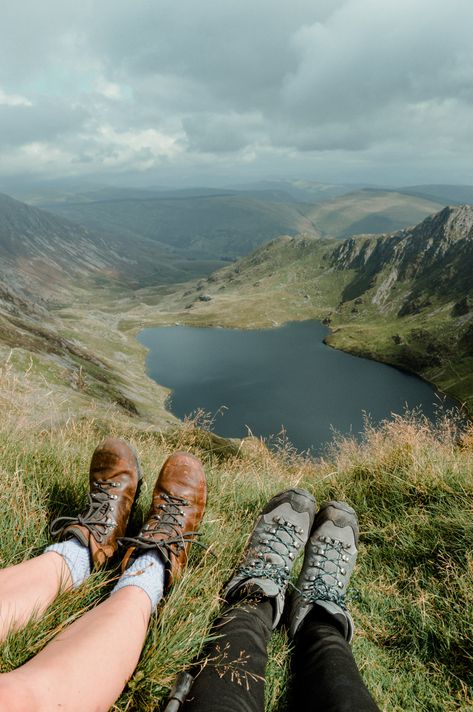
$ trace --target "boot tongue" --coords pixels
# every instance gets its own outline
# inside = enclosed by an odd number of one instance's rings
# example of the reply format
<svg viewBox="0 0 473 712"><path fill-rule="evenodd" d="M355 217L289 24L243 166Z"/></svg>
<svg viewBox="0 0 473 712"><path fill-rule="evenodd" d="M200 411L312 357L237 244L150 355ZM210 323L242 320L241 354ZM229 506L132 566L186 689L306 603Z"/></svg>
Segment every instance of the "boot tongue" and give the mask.
<svg viewBox="0 0 473 712"><path fill-rule="evenodd" d="M255 578L249 579L244 583L245 588L263 593L263 595L269 598L273 598L279 594L279 587L272 579L266 578L260 577L262 578Z"/></svg>

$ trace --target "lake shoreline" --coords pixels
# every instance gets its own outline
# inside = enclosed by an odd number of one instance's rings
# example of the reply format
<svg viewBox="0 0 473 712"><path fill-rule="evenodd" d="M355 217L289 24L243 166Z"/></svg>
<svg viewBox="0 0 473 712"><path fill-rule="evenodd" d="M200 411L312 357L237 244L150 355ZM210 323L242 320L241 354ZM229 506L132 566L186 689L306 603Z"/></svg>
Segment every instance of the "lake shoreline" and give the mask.
<svg viewBox="0 0 473 712"><path fill-rule="evenodd" d="M170 398L172 402L166 401L166 408L170 408L171 414L180 419L191 411L201 407L207 412L216 413L222 405L228 406L224 396L219 401L208 397L208 388L221 387L222 379L228 381L233 395L235 391L234 379L240 365L233 354L230 369L226 375L219 372L218 379L215 374L206 373L202 363L198 364L190 361L188 365L189 374L184 376L180 375L181 383L172 383L172 377L176 367L175 353L179 351L179 341L176 337L177 330L181 330L180 334L186 343L185 348L194 348L186 340L190 338L191 331L200 333L197 339L197 353L205 349L205 340L210 332L215 343L220 343L220 348L229 349L221 345L227 336L220 338L217 334L232 334L233 344L230 350L238 350L239 346L236 340L244 337L248 343L252 343L257 355L262 347L257 344L258 335L271 333L276 334L284 329L284 337L278 342L278 338L272 337L268 340L273 342L271 348L277 347L276 351L284 351L287 358L291 355L291 351L284 342L288 335L298 335L303 339L310 337L309 342L313 357L321 358L327 373L330 373L330 353L340 355L334 359L343 363L342 372L352 368L359 369L364 379L378 379L377 390L384 388L383 383L387 378L389 383L394 382L401 384L403 388L407 388L406 397L409 411L417 406L417 401L410 405L408 394L417 390L422 391L424 399L430 399L430 406L423 405L422 410L427 409L426 417L433 420L433 409L446 406L436 402L436 399L447 399L448 407L457 407L449 396L445 396L432 384L409 371L376 360L368 359L358 354L351 354L333 347L331 343L326 343L326 338L330 335L331 329L320 320L289 321L278 327L272 326L262 329L252 329L236 327L232 328L200 325L192 326L182 324L153 327L141 330L137 336L139 343L149 349L146 358L146 372L153 380L171 391ZM295 443L296 447L304 451L314 447L320 449L322 442L327 445L333 437L333 431L325 429L326 435L322 438L320 434L320 423L316 423L317 427L315 431L319 433L315 442L303 441L302 433L307 433L307 427L303 425L297 425L298 434L295 438L290 429L295 425L288 428L286 418L281 418L284 422L275 427L276 419L272 413L269 421L273 423L272 428L255 427L253 423L261 421L252 420L248 422L248 413L252 414L252 407L259 408L258 402L255 406L247 405L245 410L239 402L230 404L232 408L238 407L243 415L242 424L250 428L252 433L262 437L273 436L281 431L281 425L286 429L290 441ZM405 413L405 408L399 406L401 397L397 392L399 385L395 387L389 386L391 390L390 397L394 405L383 412L379 397L375 397L374 404L364 403L359 407L357 416L352 415L354 426L347 427L347 418L341 419L342 425L336 422L332 424L335 430L340 430L346 434L357 434L363 430L363 423L359 416L360 412L364 410L370 412L375 423L389 416L391 412ZM154 370L151 364L153 348L144 335L158 330L161 336L174 329L172 339L173 345L166 356L169 374L158 373ZM215 430L221 437L236 438L246 437L247 433L235 430L229 431L227 426L230 420L227 413L227 422L225 426L216 419ZM192 402L187 399L187 391L198 391L200 387L194 382L200 378L205 378L208 385L201 392L199 396L207 400L201 402L197 401ZM273 366L269 370L265 361L264 368L260 368L254 387L259 387L259 381L265 383L266 390L275 386L267 383L268 371L273 372ZM283 405L289 402L289 396L281 393L282 388L281 382L288 374L283 371L284 377L274 376L279 396ZM301 386L300 378L295 380L301 402L304 402L307 385ZM303 363L305 346L294 342L292 346L297 349L298 357ZM243 380L241 388L246 394L248 375L244 368L240 375ZM342 412L350 408L343 393L339 395ZM307 374L308 383L312 386L314 370L310 371L310 363L305 365L309 367ZM360 398L363 390L358 384L356 392L355 400ZM291 403L291 407L296 414L300 409L298 404ZM218 370L222 364L215 363L213 368ZM328 402L332 399L327 391L325 396ZM313 395L316 403L318 394L316 390ZM342 373L341 379L346 378L347 373ZM366 364L376 365L375 370ZM346 381L348 390L353 387ZM311 412L307 411L306 416L311 418ZM296 418L291 416L291 423L295 422ZM381 372L378 368L391 370ZM206 358L212 358L212 353L209 353ZM321 388L323 393L325 387L322 383ZM353 365L359 361L361 366ZM336 375L336 380L340 380L340 376ZM323 348L328 352L323 355ZM317 338L313 336L317 331ZM353 359L352 363L346 360ZM183 387L186 392L183 396ZM398 378L393 373L399 374ZM260 360L263 355L259 354ZM167 380L170 375L171 381ZM368 391L371 386L367 386ZM245 335L254 335L249 337Z"/></svg>

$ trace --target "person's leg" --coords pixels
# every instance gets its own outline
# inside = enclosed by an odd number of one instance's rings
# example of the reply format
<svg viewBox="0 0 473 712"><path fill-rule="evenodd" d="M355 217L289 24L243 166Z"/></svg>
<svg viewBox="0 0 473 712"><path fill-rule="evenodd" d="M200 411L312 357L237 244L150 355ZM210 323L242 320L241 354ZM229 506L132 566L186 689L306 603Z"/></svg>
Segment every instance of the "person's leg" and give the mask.
<svg viewBox="0 0 473 712"><path fill-rule="evenodd" d="M7 568L0 571L0 642L4 639L10 630L21 628L34 616L40 616L56 597L61 589L68 590L71 586L71 577L69 569L63 557L54 552L47 552L35 558Z"/></svg>
<svg viewBox="0 0 473 712"><path fill-rule="evenodd" d="M379 712L361 677L350 647L341 630L334 622L333 617L322 608L315 605L303 623L295 638L293 694L295 711L303 709L309 712Z"/></svg>
<svg viewBox="0 0 473 712"><path fill-rule="evenodd" d="M271 601L267 598L263 598L259 601L235 606L227 610L215 623L212 629L212 635L217 637L207 648L204 653L204 663L197 671L188 699L183 708L184 712L220 712L224 710L231 712L261 712L264 708L264 677L267 660L267 646L272 631L273 609Z"/></svg>
<svg viewBox="0 0 473 712"><path fill-rule="evenodd" d="M349 644L353 635L353 621L345 606L345 595L357 556L358 536L358 522L354 510L343 502L330 502L321 508L314 520L312 531L306 546L303 565L296 586L296 592L291 601L289 620L289 631L295 642L293 686L292 684L294 709L298 711L302 707L309 712L377 712L378 708L364 684L353 657Z"/></svg>
<svg viewBox="0 0 473 712"><path fill-rule="evenodd" d="M81 617L57 636L37 655L18 669L0 676L0 710L11 712L49 712L58 708L66 712L107 711L118 697L137 664L146 634L151 608L150 599L144 590L135 586L127 586L118 591L104 602Z"/></svg>
<svg viewBox="0 0 473 712"><path fill-rule="evenodd" d="M203 662L192 671L196 677L183 708L184 712L262 712L264 708L264 677L267 658L267 646L272 630L279 622L283 609L285 593L296 556L307 540L315 513L315 500L307 491L295 489L278 494L265 506L251 534L241 562L224 591L224 597L232 606L215 622L211 636L218 636L204 651Z"/></svg>
<svg viewBox="0 0 473 712"><path fill-rule="evenodd" d="M117 699L137 664L145 638L150 615L163 595L165 575L177 578L186 562L189 546L193 542L205 508L206 494L205 476L200 461L185 453L178 453L168 458L158 477L148 518L140 534L133 541L133 555L125 557L129 565L123 572L110 598L84 615L59 634L36 656L15 671L0 675L0 710L11 712L48 712L59 708L65 712L105 712ZM131 541L123 537L123 543Z"/></svg>

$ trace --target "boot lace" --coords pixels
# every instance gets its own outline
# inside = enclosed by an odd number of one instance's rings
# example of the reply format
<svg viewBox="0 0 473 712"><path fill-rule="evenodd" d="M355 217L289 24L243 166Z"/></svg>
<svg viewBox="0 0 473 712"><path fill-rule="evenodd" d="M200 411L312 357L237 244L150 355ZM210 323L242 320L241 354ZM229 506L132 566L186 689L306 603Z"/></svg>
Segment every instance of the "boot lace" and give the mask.
<svg viewBox="0 0 473 712"><path fill-rule="evenodd" d="M60 535L65 528L72 525L80 525L86 528L95 539L101 544L109 533L109 530L116 526L116 522L111 515L111 510L112 500L118 499L118 495L111 493L111 489L120 487L122 483L111 480L95 480L93 484L93 490L88 495L88 508L86 512L73 517L63 516L57 518L50 524L50 532L53 537Z"/></svg>
<svg viewBox="0 0 473 712"><path fill-rule="evenodd" d="M246 578L262 577L273 580L282 590L287 586L294 561L300 548L303 544L303 540L300 536L304 530L280 516L273 518L273 524L265 523L259 539L249 551L247 561L236 570L236 575Z"/></svg>
<svg viewBox="0 0 473 712"><path fill-rule="evenodd" d="M314 603L321 600L334 602L342 608L346 610L344 590L346 586L345 577L351 573L348 568L351 556L348 552L351 545L327 536L318 536L316 545L312 549L307 574L304 578L301 590L295 587L306 603Z"/></svg>
<svg viewBox="0 0 473 712"><path fill-rule="evenodd" d="M190 505L188 501L180 497L164 493L160 495L163 502L156 507L156 511L152 514L139 534L134 537L121 537L118 541L121 546L132 546L143 550L158 549L162 554L167 562L171 562L171 555L179 556L187 543L194 543L204 548L208 548L197 540L201 533L193 531L182 533L184 508ZM166 539L156 539L157 535L164 535Z"/></svg>

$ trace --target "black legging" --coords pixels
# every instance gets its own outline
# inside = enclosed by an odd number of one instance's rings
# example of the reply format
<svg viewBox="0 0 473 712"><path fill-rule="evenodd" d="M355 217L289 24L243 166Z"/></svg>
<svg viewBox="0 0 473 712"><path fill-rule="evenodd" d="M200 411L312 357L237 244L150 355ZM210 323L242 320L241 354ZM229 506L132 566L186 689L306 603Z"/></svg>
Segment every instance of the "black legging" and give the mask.
<svg viewBox="0 0 473 712"><path fill-rule="evenodd" d="M205 654L208 661L197 673L195 681L183 708L184 712L264 712L264 677L267 660L267 645L271 634L272 604L267 598L254 603L241 603L227 610L215 623L212 632L217 637L208 647ZM312 712L380 712L363 682L348 644L330 616L324 609L314 606L296 635L293 663L292 698L290 702L290 709Z"/></svg>

